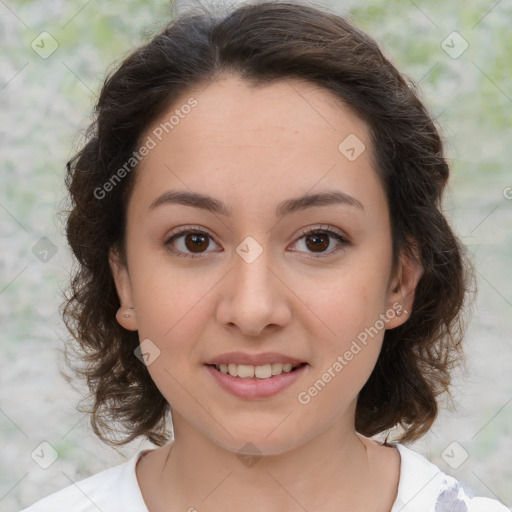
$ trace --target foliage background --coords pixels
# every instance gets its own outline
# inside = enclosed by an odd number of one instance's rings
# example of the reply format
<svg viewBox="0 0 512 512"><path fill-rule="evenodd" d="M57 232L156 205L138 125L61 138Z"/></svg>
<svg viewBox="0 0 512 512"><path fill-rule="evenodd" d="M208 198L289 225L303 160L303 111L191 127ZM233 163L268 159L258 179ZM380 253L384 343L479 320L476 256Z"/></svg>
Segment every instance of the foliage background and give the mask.
<svg viewBox="0 0 512 512"><path fill-rule="evenodd" d="M0 509L15 512L43 496L123 460L142 446L137 442L117 452L96 441L85 418L75 408L83 390L73 390L58 372L63 365L60 351L66 336L58 311L62 288L66 287L71 261L57 213L65 196L63 184L65 164L81 140L79 135L88 125L95 97L108 70L134 47L148 39L171 17L168 0L126 0L119 2L44 0L0 1L0 143L1 147L0 230L2 238L0 257L1 384L0 389ZM480 493L512 505L512 343L510 334L512 330L512 201L504 197L512 184L510 161L512 89L512 3L505 1L451 1L370 0L363 2L326 0L319 4L346 15L377 39L385 51L404 73L418 82L425 102L440 124L454 173L445 203L446 211L474 258L480 291L466 340L469 372L458 375L454 393L458 409L442 413L431 432L412 447ZM45 471L35 464L30 455L41 441L47 441L58 451L59 459ZM51 56L43 60L30 46L42 31L48 31L60 46ZM451 58L440 45L451 32L458 31L470 46L458 59ZM455 440L468 452L468 458L457 470L450 467L440 454ZM37 257L37 245L46 236L58 251L45 263ZM186 2L175 2L178 12Z"/></svg>

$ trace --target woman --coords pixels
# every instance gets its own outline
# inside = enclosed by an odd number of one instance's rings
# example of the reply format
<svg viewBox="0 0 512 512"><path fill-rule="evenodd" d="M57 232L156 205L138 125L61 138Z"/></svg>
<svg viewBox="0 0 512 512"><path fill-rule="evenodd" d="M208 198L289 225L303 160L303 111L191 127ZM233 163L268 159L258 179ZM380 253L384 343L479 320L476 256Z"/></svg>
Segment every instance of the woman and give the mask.
<svg viewBox="0 0 512 512"><path fill-rule="evenodd" d="M36 503L26 511L86 510L152 512L167 510L392 511L507 511L506 507L489 498L470 498L457 481L402 444L424 436L437 416L439 395L448 390L451 370L460 356L463 325L461 314L470 278L464 251L441 212L441 199L449 174L440 136L413 88L388 61L371 38L340 17L300 3L249 3L221 16L209 13L179 17L146 45L134 51L106 81L100 95L88 142L68 164L67 184L73 204L67 223L67 238L79 264L63 314L84 363L77 371L86 377L93 395L92 426L101 438L118 445L143 435L159 447L137 453L130 461L86 479ZM390 434L398 430L396 442L381 442L371 437Z"/></svg>

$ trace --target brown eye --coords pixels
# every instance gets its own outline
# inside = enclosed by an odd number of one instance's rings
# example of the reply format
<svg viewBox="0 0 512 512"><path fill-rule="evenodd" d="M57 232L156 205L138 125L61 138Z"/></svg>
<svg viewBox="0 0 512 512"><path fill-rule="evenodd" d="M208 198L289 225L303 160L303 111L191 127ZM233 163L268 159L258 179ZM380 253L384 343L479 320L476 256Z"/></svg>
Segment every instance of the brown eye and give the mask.
<svg viewBox="0 0 512 512"><path fill-rule="evenodd" d="M314 229L303 229L300 234L302 235L295 244L304 243L305 248L305 252L310 254L314 258L319 258L332 256L350 245L350 241L338 231L327 226ZM328 250L332 240L335 241L334 247L335 248Z"/></svg>
<svg viewBox="0 0 512 512"><path fill-rule="evenodd" d="M208 236L200 233L191 233L186 235L184 239L186 248L192 252L200 252L203 250L207 249L209 244L208 240Z"/></svg>
<svg viewBox="0 0 512 512"><path fill-rule="evenodd" d="M188 228L190 229L183 229L179 232L174 234L165 241L164 245L169 251L178 256L191 258L200 257L209 254L207 250L213 240L209 234L200 230L195 230Z"/></svg>
<svg viewBox="0 0 512 512"><path fill-rule="evenodd" d="M330 236L324 233L315 233L305 237L306 243L307 248L314 252L318 251L322 252L328 249L330 242Z"/></svg>

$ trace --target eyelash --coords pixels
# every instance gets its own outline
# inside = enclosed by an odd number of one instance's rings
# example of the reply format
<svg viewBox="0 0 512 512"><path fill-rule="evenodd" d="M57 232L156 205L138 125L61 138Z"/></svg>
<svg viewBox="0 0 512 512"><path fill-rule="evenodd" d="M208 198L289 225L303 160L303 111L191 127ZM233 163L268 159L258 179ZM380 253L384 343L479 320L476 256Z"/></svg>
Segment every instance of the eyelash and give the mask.
<svg viewBox="0 0 512 512"><path fill-rule="evenodd" d="M305 237L316 234L327 234L339 242L338 247L326 253L322 253L318 254L310 253L313 258L317 259L329 257L346 248L346 246L350 244L349 240L339 232L332 229L327 226L319 226L321 227L309 228L303 228L299 234L300 236L298 240L300 240ZM193 226L189 226L182 228L178 228L179 230L171 234L164 243L164 246L168 247L178 238L184 235L191 234L199 234L208 236L213 240L212 236L201 228ZM194 254L185 253L168 248L168 250L177 256L193 259L204 257L206 253Z"/></svg>

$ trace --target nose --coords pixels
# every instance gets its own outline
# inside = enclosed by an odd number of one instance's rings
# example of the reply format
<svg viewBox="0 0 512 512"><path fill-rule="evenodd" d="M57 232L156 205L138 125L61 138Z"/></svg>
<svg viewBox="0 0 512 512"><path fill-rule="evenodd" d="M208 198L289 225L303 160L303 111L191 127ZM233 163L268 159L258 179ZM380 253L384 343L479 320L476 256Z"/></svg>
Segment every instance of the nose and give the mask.
<svg viewBox="0 0 512 512"><path fill-rule="evenodd" d="M265 331L271 332L285 326L291 320L291 299L293 295L275 267L268 257L268 251L264 251L253 261L247 260L237 254L234 257L233 267L223 281L219 291L220 298L217 310L217 320L230 329L239 329L242 334L253 337L265 335Z"/></svg>

